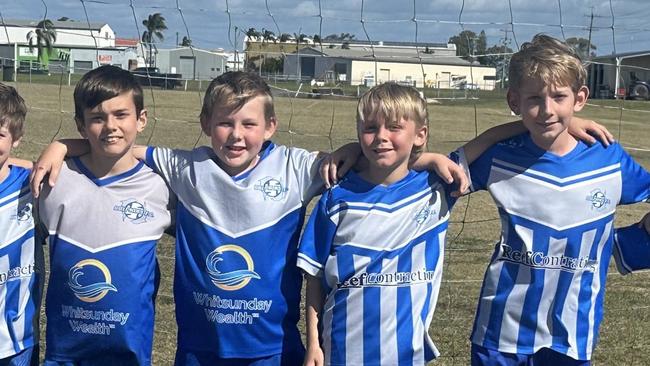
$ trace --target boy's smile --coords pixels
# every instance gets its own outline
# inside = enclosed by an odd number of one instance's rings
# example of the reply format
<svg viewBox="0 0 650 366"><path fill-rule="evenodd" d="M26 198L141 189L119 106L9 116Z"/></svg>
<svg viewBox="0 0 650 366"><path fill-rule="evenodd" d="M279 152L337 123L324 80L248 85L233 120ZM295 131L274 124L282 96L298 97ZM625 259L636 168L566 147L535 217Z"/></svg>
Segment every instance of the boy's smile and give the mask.
<svg viewBox="0 0 650 366"><path fill-rule="evenodd" d="M202 121L203 132L210 136L213 149L218 158L217 164L231 176L236 176L250 169L256 165L264 142L272 137L275 131L277 122L273 117L266 121L264 108L267 96L258 96L249 100L239 109L228 113L216 107L208 121Z"/></svg>

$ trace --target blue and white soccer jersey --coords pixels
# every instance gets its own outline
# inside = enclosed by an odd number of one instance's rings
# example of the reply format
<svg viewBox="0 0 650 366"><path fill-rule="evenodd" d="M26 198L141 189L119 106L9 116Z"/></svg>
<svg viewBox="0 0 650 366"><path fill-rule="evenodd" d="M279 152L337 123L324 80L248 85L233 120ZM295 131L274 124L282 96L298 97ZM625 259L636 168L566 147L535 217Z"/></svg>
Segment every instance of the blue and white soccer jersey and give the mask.
<svg viewBox="0 0 650 366"><path fill-rule="evenodd" d="M650 235L645 229L640 227L638 223L622 228L616 229L614 240L614 256L617 269L623 275L638 271L646 270L650 269Z"/></svg>
<svg viewBox="0 0 650 366"><path fill-rule="evenodd" d="M174 290L178 328L178 346L181 353L206 352L221 358L255 358L289 352L303 351L298 327L301 280L301 272L295 267L298 240L304 217L305 204L323 188L318 175L316 156L304 150L265 143L260 161L253 169L237 177L228 176L216 163L216 156L210 147L200 147L190 151L184 151L150 147L147 152L147 162L165 178L178 198L176 226L176 261Z"/></svg>
<svg viewBox="0 0 650 366"><path fill-rule="evenodd" d="M46 185L39 201L39 217L49 233L50 255L50 276L46 299L46 360L61 362L98 362L131 365L150 365L154 325L154 304L159 274L156 258L156 243L171 222L171 215L168 208L170 196L168 188L161 178L141 162L128 171L116 176L102 179L95 178L79 159L66 160L55 187L50 190Z"/></svg>
<svg viewBox="0 0 650 366"><path fill-rule="evenodd" d="M529 134L525 133L493 146L470 166L473 190L487 189L497 205L502 225L502 236L486 272L471 338L472 342L486 348L508 353L531 354L546 347L580 360L589 360L597 342L599 326L602 320L606 277L609 261L612 253L613 223L616 205L648 200L650 193L650 174L640 166L616 143L605 149L600 143L589 147L581 142L569 153L561 157L542 150L533 143Z"/></svg>
<svg viewBox="0 0 650 366"><path fill-rule="evenodd" d="M32 215L33 198L29 188L29 171L23 168L11 166L8 176L0 184L0 359L7 358L35 345L38 339L38 324L40 297L40 290L43 272L43 255L41 246L35 244L34 233L34 221Z"/></svg>
<svg viewBox="0 0 650 366"><path fill-rule="evenodd" d="M325 299L322 318L322 345L327 365L375 365L424 364L438 356L438 352L428 334L440 287L445 238L450 210L455 200L448 195L449 190L428 172L410 172L406 178L388 186L370 184L351 171L341 183L323 195L311 216L302 238L298 258L298 266L311 275L322 278Z"/></svg>

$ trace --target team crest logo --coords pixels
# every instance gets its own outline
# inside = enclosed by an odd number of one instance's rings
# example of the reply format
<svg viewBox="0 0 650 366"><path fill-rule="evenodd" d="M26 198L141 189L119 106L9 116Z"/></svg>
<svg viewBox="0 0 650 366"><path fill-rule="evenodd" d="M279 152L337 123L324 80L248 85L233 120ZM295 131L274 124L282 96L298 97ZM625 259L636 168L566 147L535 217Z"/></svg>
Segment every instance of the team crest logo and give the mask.
<svg viewBox="0 0 650 366"><path fill-rule="evenodd" d="M31 203L27 203L21 208L17 211L16 215L12 216L12 218L16 220L18 224L27 223L31 222L33 217L32 214L32 209L33 205Z"/></svg>
<svg viewBox="0 0 650 366"><path fill-rule="evenodd" d="M254 263L250 255L246 250L239 246L231 244L227 244L217 248L208 255L206 259L206 266L210 277L213 284L219 288L228 291L234 291L243 288L249 283L251 279L260 279L261 277L254 270Z"/></svg>
<svg viewBox="0 0 650 366"><path fill-rule="evenodd" d="M604 209L611 203L610 199L606 197L606 192L604 192L599 189L594 189L596 190L591 191L589 196L585 197L587 201L591 202L592 209L598 210L599 211Z"/></svg>
<svg viewBox="0 0 650 366"><path fill-rule="evenodd" d="M417 223L419 225L423 224L429 217L432 211L430 207L426 206L427 207L422 208L416 215L414 219Z"/></svg>
<svg viewBox="0 0 650 366"><path fill-rule="evenodd" d="M146 222L154 218L154 212L147 210L146 206L134 199L127 199L129 200L122 201L118 204L113 207L113 211L121 212L123 221L128 220L135 224L138 224Z"/></svg>
<svg viewBox="0 0 650 366"><path fill-rule="evenodd" d="M277 179L270 177L265 177L257 182L257 183L254 187L255 190L261 191L265 200L268 199L275 201L279 201L283 199L286 195L288 188L284 187L281 182Z"/></svg>
<svg viewBox="0 0 650 366"><path fill-rule="evenodd" d="M87 259L79 262L69 269L69 276L68 285L78 299L82 301L91 303L96 302L104 298L109 291L113 291L117 292L117 288L111 283L111 275L106 265L99 261L94 259ZM82 277L92 279L86 284L80 283L85 281L80 281Z"/></svg>

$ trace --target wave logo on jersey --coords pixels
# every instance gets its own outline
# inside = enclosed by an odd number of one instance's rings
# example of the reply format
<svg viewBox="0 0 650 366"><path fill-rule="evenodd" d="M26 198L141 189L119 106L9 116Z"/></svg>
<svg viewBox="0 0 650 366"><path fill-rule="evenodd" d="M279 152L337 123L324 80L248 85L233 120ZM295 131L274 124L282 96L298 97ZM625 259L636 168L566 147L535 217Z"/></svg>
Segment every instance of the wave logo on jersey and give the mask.
<svg viewBox="0 0 650 366"><path fill-rule="evenodd" d="M106 265L99 261L94 259L87 259L79 262L69 269L69 277L68 284L76 297L85 302L96 302L104 298L109 291L113 291L117 292L117 288L111 283L111 275ZM103 277L103 281L100 281L88 284L80 284L80 278L86 276L87 271L89 277ZM86 267L86 271L82 270Z"/></svg>
<svg viewBox="0 0 650 366"><path fill-rule="evenodd" d="M595 210L601 211L605 209L611 203L610 199L606 197L606 192L604 192L599 189L594 189L596 190L591 191L589 196L585 197L587 201L591 202L592 209L597 209Z"/></svg>
<svg viewBox="0 0 650 366"><path fill-rule="evenodd" d="M265 200L269 199L275 201L279 201L283 199L286 195L288 188L284 187L282 183L277 179L270 177L265 177L257 182L254 187L255 190L261 191Z"/></svg>
<svg viewBox="0 0 650 366"><path fill-rule="evenodd" d="M427 207L422 208L416 215L414 219L418 225L422 225L429 217L433 211L429 206L425 206Z"/></svg>
<svg viewBox="0 0 650 366"><path fill-rule="evenodd" d="M243 288L249 283L251 279L260 279L261 277L254 270L254 263L249 253L238 245L228 244L217 248L208 255L206 259L206 265L210 278L214 285L221 289L228 291L234 291ZM226 267L231 267L226 271L221 271ZM222 270L216 268L220 266ZM245 266L245 269L240 268Z"/></svg>
<svg viewBox="0 0 650 366"><path fill-rule="evenodd" d="M117 211L121 213L123 221L128 220L135 224L138 224L146 222L154 217L154 212L147 210L146 206L134 199L129 199L120 202L113 207L113 211Z"/></svg>

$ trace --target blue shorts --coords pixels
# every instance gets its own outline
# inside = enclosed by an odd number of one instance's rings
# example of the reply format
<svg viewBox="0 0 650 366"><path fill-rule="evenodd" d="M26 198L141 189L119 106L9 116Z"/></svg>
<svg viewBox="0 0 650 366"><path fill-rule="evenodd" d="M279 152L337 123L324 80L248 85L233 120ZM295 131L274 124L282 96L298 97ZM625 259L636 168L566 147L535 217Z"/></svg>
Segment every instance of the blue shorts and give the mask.
<svg viewBox="0 0 650 366"><path fill-rule="evenodd" d="M0 366L34 366L38 365L39 359L39 349L38 345L34 345L36 346L29 347L14 355L6 358L0 359Z"/></svg>
<svg viewBox="0 0 650 366"><path fill-rule="evenodd" d="M177 349L175 361L175 366L206 366L211 365L230 366L299 366L303 364L304 358L304 350L300 350L273 355L264 357L254 358L219 358L214 353L208 352L190 352Z"/></svg>
<svg viewBox="0 0 650 366"><path fill-rule="evenodd" d="M472 344L471 351L471 366L543 366L547 365L560 366L587 366L591 365L590 361L581 360L577 360L548 348L543 348L533 354L518 354L506 353L488 349L478 345Z"/></svg>

